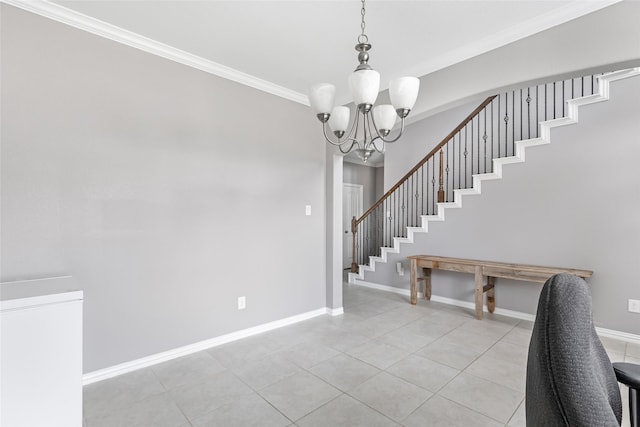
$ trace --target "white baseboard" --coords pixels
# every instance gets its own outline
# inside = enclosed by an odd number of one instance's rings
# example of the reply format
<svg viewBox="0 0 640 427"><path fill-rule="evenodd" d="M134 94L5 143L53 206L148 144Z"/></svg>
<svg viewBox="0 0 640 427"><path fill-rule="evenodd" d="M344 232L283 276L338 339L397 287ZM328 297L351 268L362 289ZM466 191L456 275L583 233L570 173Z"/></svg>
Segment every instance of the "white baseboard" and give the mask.
<svg viewBox="0 0 640 427"><path fill-rule="evenodd" d="M391 286L378 284L364 281L360 280L356 280L353 284L378 290L394 293L407 296L410 296L410 290L408 289L399 288ZM421 297L422 293L418 291L418 296Z"/></svg>
<svg viewBox="0 0 640 427"><path fill-rule="evenodd" d="M640 344L640 335L633 334L599 327L595 328L599 336L611 338L633 343ZM393 293L410 296L410 290L358 280L354 284L356 285ZM531 321L535 321L535 315L527 313L496 307L494 313L500 315L517 319ZM450 298L432 295L431 301L452 305L475 310L475 305L473 302L458 300ZM419 291L418 298L423 297ZM487 312L485 305L484 311Z"/></svg>
<svg viewBox="0 0 640 427"><path fill-rule="evenodd" d="M331 309L326 307L286 318L231 333L159 353L113 366L84 374L83 377L83 386L157 364L224 344L244 338L272 330L323 315L328 314L335 316L343 313L343 308Z"/></svg>
<svg viewBox="0 0 640 427"><path fill-rule="evenodd" d="M599 336L611 338L632 343L640 345L640 335L637 335L619 331L599 327L595 327L596 331Z"/></svg>
<svg viewBox="0 0 640 427"><path fill-rule="evenodd" d="M343 307L335 308L335 309L327 307L326 309L328 314L332 316L338 316L344 314L344 310Z"/></svg>

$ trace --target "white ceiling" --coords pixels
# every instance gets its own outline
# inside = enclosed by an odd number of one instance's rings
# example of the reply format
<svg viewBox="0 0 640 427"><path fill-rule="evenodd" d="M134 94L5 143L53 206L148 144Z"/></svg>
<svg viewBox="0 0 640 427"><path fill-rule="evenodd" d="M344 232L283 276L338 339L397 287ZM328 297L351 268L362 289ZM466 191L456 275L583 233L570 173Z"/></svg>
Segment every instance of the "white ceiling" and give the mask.
<svg viewBox="0 0 640 427"><path fill-rule="evenodd" d="M338 102L349 102L347 76L357 65L355 46L360 30L360 0L268 1L112 0L55 0L54 3L180 50L284 88L299 96L303 103L309 85L320 82L331 82L338 87ZM390 79L404 75L420 76L575 18L611 4L617 0L552 0L502 0L432 1L368 0L366 7L366 32L372 45L370 65L381 73L383 90Z"/></svg>

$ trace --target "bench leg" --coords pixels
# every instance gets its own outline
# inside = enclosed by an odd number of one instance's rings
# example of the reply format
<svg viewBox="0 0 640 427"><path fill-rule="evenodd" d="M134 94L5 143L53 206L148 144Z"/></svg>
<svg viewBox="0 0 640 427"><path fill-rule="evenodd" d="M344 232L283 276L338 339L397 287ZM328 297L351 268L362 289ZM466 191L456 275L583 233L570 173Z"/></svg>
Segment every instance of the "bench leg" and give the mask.
<svg viewBox="0 0 640 427"><path fill-rule="evenodd" d="M410 263L410 303L416 306L417 302L417 283L418 279L417 274L417 260L411 258Z"/></svg>
<svg viewBox="0 0 640 427"><path fill-rule="evenodd" d="M483 316L483 299L484 289L482 271L480 266L476 266L475 269L475 315L476 319L481 320Z"/></svg>
<svg viewBox="0 0 640 427"><path fill-rule="evenodd" d="M424 285L423 290L423 298L427 300L431 299L432 290L431 281L431 268L423 268Z"/></svg>
<svg viewBox="0 0 640 427"><path fill-rule="evenodd" d="M495 307L495 277L489 276L488 275L487 282L487 287L489 288L487 291L487 306L488 310L490 313L494 313Z"/></svg>

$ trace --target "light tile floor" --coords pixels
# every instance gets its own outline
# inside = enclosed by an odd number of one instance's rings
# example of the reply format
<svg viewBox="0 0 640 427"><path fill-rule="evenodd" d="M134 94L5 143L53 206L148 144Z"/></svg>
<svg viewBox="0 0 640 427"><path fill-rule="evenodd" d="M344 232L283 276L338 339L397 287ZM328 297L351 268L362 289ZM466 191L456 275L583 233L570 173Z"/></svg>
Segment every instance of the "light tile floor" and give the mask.
<svg viewBox="0 0 640 427"><path fill-rule="evenodd" d="M87 386L84 390L84 427L293 426L305 427L374 426L525 426L524 393L527 352L532 323L495 315L487 315L483 321L476 321L471 310L423 301L416 306L409 305L407 297L355 286L344 286L344 316L323 316ZM603 338L603 343L613 361L640 362L640 346ZM625 412L627 391L622 389Z"/></svg>

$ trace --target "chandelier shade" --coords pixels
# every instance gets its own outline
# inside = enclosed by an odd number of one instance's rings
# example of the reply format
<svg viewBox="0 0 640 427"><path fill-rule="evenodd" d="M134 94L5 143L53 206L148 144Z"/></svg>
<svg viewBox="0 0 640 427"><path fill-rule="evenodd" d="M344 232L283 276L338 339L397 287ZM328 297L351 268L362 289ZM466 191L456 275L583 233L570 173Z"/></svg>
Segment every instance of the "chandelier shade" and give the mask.
<svg viewBox="0 0 640 427"><path fill-rule="evenodd" d="M401 77L391 81L389 87L389 94L392 105L397 110L411 110L414 106L417 99L419 88L419 79L415 77Z"/></svg>
<svg viewBox="0 0 640 427"><path fill-rule="evenodd" d="M393 128L396 122L397 116L396 110L395 110L393 105L385 104L374 107L373 112L373 120L376 127L385 137Z"/></svg>
<svg viewBox="0 0 640 427"><path fill-rule="evenodd" d="M335 96L335 86L328 83L321 83L312 86L309 95L310 105L316 114L330 114L333 108Z"/></svg>
<svg viewBox="0 0 640 427"><path fill-rule="evenodd" d="M374 70L356 70L349 76L348 81L351 94L355 105L367 104L368 105L373 105L377 98L380 85L380 74Z"/></svg>
<svg viewBox="0 0 640 427"><path fill-rule="evenodd" d="M327 142L338 147L342 153L348 153L355 149L356 153L365 163L375 151L385 153L385 143L393 143L402 136L406 118L416 103L420 81L415 77L403 77L392 80L389 85L389 95L392 105L385 104L374 107L380 88L380 74L368 64L371 46L365 33L365 0L361 0L361 30L355 49L358 53L359 66L348 77L349 89L356 108L351 125L351 112L348 106L334 106L335 86L328 83L322 83L311 86L309 93L310 105L323 126L324 137ZM401 121L400 130L394 138L390 136L399 117ZM327 124L337 141L327 134Z"/></svg>
<svg viewBox="0 0 640 427"><path fill-rule="evenodd" d="M338 106L333 108L331 115L329 119L328 123L330 127L333 132L346 132L349 123L350 115L350 108L343 106Z"/></svg>

